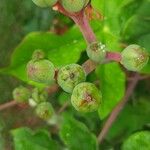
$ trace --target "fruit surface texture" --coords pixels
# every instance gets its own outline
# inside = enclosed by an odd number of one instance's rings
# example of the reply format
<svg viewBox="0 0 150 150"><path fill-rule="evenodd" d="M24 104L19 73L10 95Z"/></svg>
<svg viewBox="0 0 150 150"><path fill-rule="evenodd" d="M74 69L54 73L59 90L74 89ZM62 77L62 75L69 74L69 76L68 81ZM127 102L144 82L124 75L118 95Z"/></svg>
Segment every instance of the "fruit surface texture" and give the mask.
<svg viewBox="0 0 150 150"><path fill-rule="evenodd" d="M27 65L27 75L30 80L41 83L48 84L52 83L54 79L55 74L55 70L54 65L48 60L45 59L36 61L31 60Z"/></svg>
<svg viewBox="0 0 150 150"><path fill-rule="evenodd" d="M57 3L58 0L32 0L37 6L42 7L47 7L52 6Z"/></svg>
<svg viewBox="0 0 150 150"><path fill-rule="evenodd" d="M30 92L28 88L22 86L18 86L20 87L15 88L13 92L13 96L14 100L16 100L18 102L27 102L30 97Z"/></svg>
<svg viewBox="0 0 150 150"><path fill-rule="evenodd" d="M67 65L63 67L59 70L58 75L57 81L60 86L61 86L63 90L69 93L71 93L72 92L74 87L81 82L84 82L86 79L86 75L82 67L83 66L81 66L77 64L69 64L71 65Z"/></svg>
<svg viewBox="0 0 150 150"><path fill-rule="evenodd" d="M104 45L100 42L94 42L90 44L89 44L86 50L87 52L88 57L92 60L97 63L100 63L104 61L106 56L106 49L105 45Z"/></svg>
<svg viewBox="0 0 150 150"><path fill-rule="evenodd" d="M139 71L147 64L149 59L149 55L147 51L145 49L138 45L134 44L133 44L131 45L130 45L126 48L125 48L121 54L122 58L121 63L125 68L131 71Z"/></svg>
<svg viewBox="0 0 150 150"><path fill-rule="evenodd" d="M84 112L92 112L98 110L99 107L102 99L102 95L100 90L98 90L98 89L94 84L86 82L84 82L79 84L74 88L71 98L71 102L73 106L74 106L77 111Z"/></svg>
<svg viewBox="0 0 150 150"><path fill-rule="evenodd" d="M84 7L86 3L86 0L61 0L61 3L65 10L69 12L73 13L81 11Z"/></svg>

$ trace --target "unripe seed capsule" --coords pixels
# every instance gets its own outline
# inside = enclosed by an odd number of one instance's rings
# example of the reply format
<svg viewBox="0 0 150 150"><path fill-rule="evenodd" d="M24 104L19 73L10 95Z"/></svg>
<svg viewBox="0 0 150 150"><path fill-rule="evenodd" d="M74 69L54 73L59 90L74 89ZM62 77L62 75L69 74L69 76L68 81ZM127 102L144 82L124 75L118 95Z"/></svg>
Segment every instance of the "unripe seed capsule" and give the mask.
<svg viewBox="0 0 150 150"><path fill-rule="evenodd" d="M133 44L131 45L130 45L126 48L125 48L121 54L122 58L121 63L125 68L131 71L139 71L147 64L149 59L149 55L147 51L145 49L138 45L134 44Z"/></svg>
<svg viewBox="0 0 150 150"><path fill-rule="evenodd" d="M18 102L27 102L30 97L31 94L30 93L29 89L25 87L22 86L18 86L20 87L15 88L13 92L13 96L14 100L16 100Z"/></svg>
<svg viewBox="0 0 150 150"><path fill-rule="evenodd" d="M38 60L38 61L31 60L27 65L27 74L29 79L36 82L48 84L52 83L54 80L55 73L55 69L53 63L52 64L49 60L43 59L42 60Z"/></svg>
<svg viewBox="0 0 150 150"><path fill-rule="evenodd" d="M87 52L88 57L92 60L97 63L100 63L104 61L106 56L106 49L105 45L104 45L100 42L94 42L90 44L89 44L86 50Z"/></svg>
<svg viewBox="0 0 150 150"><path fill-rule="evenodd" d="M56 4L58 0L32 0L37 6L42 7L48 7L52 6Z"/></svg>
<svg viewBox="0 0 150 150"><path fill-rule="evenodd" d="M86 79L86 75L83 69L80 65L76 64L71 64L63 67L59 70L57 79L58 83L62 88L65 91L69 93L71 93L74 87L81 82L84 82Z"/></svg>
<svg viewBox="0 0 150 150"><path fill-rule="evenodd" d="M61 3L65 10L69 12L73 13L81 11L84 7L85 3L85 0L61 0Z"/></svg>
<svg viewBox="0 0 150 150"><path fill-rule="evenodd" d="M34 88L36 89L33 89L32 93L32 97L35 102L38 103L44 102L47 101L48 96L48 92L47 94L46 90L42 89Z"/></svg>
<svg viewBox="0 0 150 150"><path fill-rule="evenodd" d="M100 105L102 99L102 95L100 90L98 90L96 86L94 84L86 82L84 82L79 84L74 88L71 98L71 102L73 106L74 106L77 111L84 112L90 112L97 111Z"/></svg>
<svg viewBox="0 0 150 150"><path fill-rule="evenodd" d="M37 116L41 118L42 119L47 120L51 118L54 114L54 110L51 104L52 103L47 102L43 102L43 103L38 104L35 111L36 111Z"/></svg>

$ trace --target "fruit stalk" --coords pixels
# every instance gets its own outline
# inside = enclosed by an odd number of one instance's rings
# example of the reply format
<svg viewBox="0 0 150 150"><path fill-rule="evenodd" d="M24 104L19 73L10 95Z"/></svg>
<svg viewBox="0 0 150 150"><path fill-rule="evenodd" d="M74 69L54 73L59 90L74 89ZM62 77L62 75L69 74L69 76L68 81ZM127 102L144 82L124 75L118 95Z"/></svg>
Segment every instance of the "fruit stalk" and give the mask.
<svg viewBox="0 0 150 150"><path fill-rule="evenodd" d="M121 60L121 54L118 52L107 52L106 55L106 59L111 60L118 62L122 61Z"/></svg>
<svg viewBox="0 0 150 150"><path fill-rule="evenodd" d="M72 16L71 17L79 28L80 28L80 30L82 33L88 45L89 44L93 42L97 41L96 37L93 31L90 26L89 22L84 12L85 11L81 11L78 15Z"/></svg>

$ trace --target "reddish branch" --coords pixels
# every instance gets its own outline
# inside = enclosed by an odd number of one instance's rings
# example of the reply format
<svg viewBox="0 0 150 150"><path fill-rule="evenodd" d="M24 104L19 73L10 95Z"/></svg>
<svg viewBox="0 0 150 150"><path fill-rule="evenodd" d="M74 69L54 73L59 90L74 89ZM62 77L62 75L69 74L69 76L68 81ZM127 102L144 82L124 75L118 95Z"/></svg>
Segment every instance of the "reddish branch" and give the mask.
<svg viewBox="0 0 150 150"><path fill-rule="evenodd" d="M3 110L14 106L18 104L17 103L14 99L13 101L8 102L1 105L0 106L0 111L2 111Z"/></svg>
<svg viewBox="0 0 150 150"><path fill-rule="evenodd" d="M105 137L113 123L116 119L120 112L123 108L129 99L133 92L140 78L139 74L135 74L134 78L135 79L131 81L133 82L130 82L128 86L124 97L113 110L109 117L105 123L98 137L98 141L100 144Z"/></svg>

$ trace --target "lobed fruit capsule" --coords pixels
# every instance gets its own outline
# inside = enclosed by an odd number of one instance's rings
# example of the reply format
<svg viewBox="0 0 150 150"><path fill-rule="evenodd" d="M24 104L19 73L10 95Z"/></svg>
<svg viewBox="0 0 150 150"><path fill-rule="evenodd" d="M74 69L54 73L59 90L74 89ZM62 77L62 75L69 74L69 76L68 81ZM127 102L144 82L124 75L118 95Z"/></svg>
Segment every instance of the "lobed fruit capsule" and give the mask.
<svg viewBox="0 0 150 150"><path fill-rule="evenodd" d="M58 0L32 0L37 6L42 7L48 7L52 6L56 4Z"/></svg>
<svg viewBox="0 0 150 150"><path fill-rule="evenodd" d="M32 99L37 103L39 103L47 101L48 96L48 92L47 94L46 90L42 89L35 88L34 90L33 88L32 95Z"/></svg>
<svg viewBox="0 0 150 150"><path fill-rule="evenodd" d="M97 63L101 63L103 60L104 62L104 60L106 56L106 49L105 45L104 45L100 42L94 42L90 44L89 44L86 50L87 52L87 54L89 58Z"/></svg>
<svg viewBox="0 0 150 150"><path fill-rule="evenodd" d="M94 84L86 82L84 82L79 84L74 88L71 98L71 102L73 106L74 106L77 111L84 112L92 112L98 110L100 104L102 99L102 95L101 93Z"/></svg>
<svg viewBox="0 0 150 150"><path fill-rule="evenodd" d="M53 82L54 80L55 73L55 69L53 63L52 64L49 60L43 59L42 60L38 60L38 61L31 60L27 65L27 75L30 80L35 81L41 83L49 84Z"/></svg>
<svg viewBox="0 0 150 150"><path fill-rule="evenodd" d="M72 92L74 87L81 82L84 82L86 79L86 75L83 69L80 65L76 64L71 64L66 66L65 66L60 69L58 73L57 81L59 85L60 85L63 90L69 93L71 93Z"/></svg>
<svg viewBox="0 0 150 150"><path fill-rule="evenodd" d="M126 48L125 48L121 54L122 58L121 63L125 68L131 71L139 71L147 64L149 59L149 55L147 51L145 49L138 45L134 44L133 44L131 45L130 45Z"/></svg>
<svg viewBox="0 0 150 150"><path fill-rule="evenodd" d="M40 117L42 119L47 120L51 118L54 114L54 110L51 104L52 103L46 102L41 102L43 103L38 104L35 111L38 117Z"/></svg>
<svg viewBox="0 0 150 150"><path fill-rule="evenodd" d="M61 3L65 10L69 12L73 13L81 11L84 7L86 3L86 0L61 0Z"/></svg>
<svg viewBox="0 0 150 150"><path fill-rule="evenodd" d="M15 88L13 92L13 96L14 100L16 100L18 102L27 102L30 97L30 92L28 88L22 86L18 86L20 87Z"/></svg>

